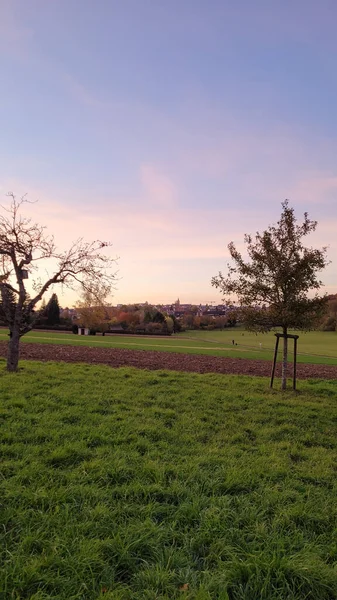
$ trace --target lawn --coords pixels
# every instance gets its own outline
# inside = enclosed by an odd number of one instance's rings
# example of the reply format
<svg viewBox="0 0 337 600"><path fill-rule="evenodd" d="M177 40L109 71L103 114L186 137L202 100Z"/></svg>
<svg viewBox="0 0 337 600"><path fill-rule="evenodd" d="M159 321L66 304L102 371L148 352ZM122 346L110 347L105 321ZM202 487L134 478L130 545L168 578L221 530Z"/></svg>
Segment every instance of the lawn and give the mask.
<svg viewBox="0 0 337 600"><path fill-rule="evenodd" d="M236 328L228 330L216 330L208 332L197 330L191 330L187 334L191 340L207 340L216 344L220 342L224 343L231 344L233 339L238 345L238 347L254 350L259 349L261 343L262 348L273 352L275 344L275 336L273 331L266 334L257 334L248 332L241 328ZM298 346L298 351L302 356L306 355L310 355L314 357L333 357L337 360L337 332L330 332L314 331L308 332L290 331L290 333L299 335ZM293 345L292 340L290 340L290 350L292 353Z"/></svg>
<svg viewBox="0 0 337 600"><path fill-rule="evenodd" d="M225 357L252 358L272 360L275 337L273 333L256 335L245 331L240 328L218 331L190 331L172 336L162 337L124 335L94 336L79 336L64 332L53 332L33 331L22 338L22 343L49 343L92 346L96 347L125 348L139 350L152 350L193 354L204 354ZM311 332L309 333L300 333L300 338L298 344L298 362L308 363L337 364L337 332ZM8 332L4 329L0 329L0 341L8 340ZM292 358L292 346L290 342L290 361ZM281 360L281 349L278 356ZM232 344L233 338L237 346Z"/></svg>
<svg viewBox="0 0 337 600"><path fill-rule="evenodd" d="M0 588L4 599L61 600L329 600L337 599L336 485L337 381L300 381L298 394L269 391L266 380L256 378L147 371L80 365L22 362L19 374L6 374L3 359L0 363L0 388L2 428L2 475L0 495L2 499L2 564Z"/></svg>

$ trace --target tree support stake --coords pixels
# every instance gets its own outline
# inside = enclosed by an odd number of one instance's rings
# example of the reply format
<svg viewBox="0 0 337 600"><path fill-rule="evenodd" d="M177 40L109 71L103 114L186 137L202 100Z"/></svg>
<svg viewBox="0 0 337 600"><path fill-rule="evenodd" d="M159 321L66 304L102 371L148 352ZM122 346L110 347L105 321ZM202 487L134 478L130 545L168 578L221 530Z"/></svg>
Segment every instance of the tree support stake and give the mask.
<svg viewBox="0 0 337 600"><path fill-rule="evenodd" d="M297 359L297 341L299 337L298 335L287 334L275 333L276 339L274 354L272 370L271 376L270 387L271 389L273 386L274 378L276 366L277 357L279 342L280 338L294 339L294 350L293 373L293 390L296 390L296 381Z"/></svg>

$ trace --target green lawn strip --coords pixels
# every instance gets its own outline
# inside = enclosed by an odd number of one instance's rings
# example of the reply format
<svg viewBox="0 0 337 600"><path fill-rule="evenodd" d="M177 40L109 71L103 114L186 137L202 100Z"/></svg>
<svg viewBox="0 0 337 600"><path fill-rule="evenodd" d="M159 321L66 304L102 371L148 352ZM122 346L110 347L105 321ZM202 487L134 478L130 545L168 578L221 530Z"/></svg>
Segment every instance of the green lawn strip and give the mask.
<svg viewBox="0 0 337 600"><path fill-rule="evenodd" d="M226 342L205 340L197 337L192 339L177 336L158 338L131 336L78 336L66 333L33 331L22 338L22 343L41 343L110 348L122 348L138 350L149 350L169 352L176 352L186 354L203 354L211 356L254 359L271 360L273 353L272 348L260 349L258 343L254 347L240 343L236 347ZM314 354L310 355L298 353L298 362L304 363L337 365L337 356L323 356ZM0 330L0 340L8 341L8 336L5 330ZM288 360L292 361L292 352L290 351ZM281 350L278 355L278 360L281 360Z"/></svg>
<svg viewBox="0 0 337 600"><path fill-rule="evenodd" d="M191 330L179 335L195 341L207 341L215 344L221 342L231 345L233 339L241 347L254 348L258 348L260 343L264 349L273 350L275 345L275 337L274 332L264 333L266 334L249 332L239 327L233 329L215 330L211 331ZM291 331L288 333L299 334L298 347L298 353L303 354L322 356L328 356L337 358L337 332L329 332L315 331L307 332ZM290 342L290 351L292 351L292 342Z"/></svg>
<svg viewBox="0 0 337 600"><path fill-rule="evenodd" d="M52 363L22 362L19 374L7 374L4 360L0 360L1 440L2 558L0 586L4 598L76 600L174 600L181 597L191 600L331 600L337 597L336 493L337 423L337 381L300 381L298 394L269 391L267 379L233 376L205 375Z"/></svg>

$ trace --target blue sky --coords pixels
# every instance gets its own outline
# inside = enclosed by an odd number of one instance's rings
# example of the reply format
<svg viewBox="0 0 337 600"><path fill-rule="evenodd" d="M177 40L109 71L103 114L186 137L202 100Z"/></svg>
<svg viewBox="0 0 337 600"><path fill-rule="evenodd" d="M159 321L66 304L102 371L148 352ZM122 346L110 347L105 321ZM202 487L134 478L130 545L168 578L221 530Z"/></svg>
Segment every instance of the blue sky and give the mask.
<svg viewBox="0 0 337 600"><path fill-rule="evenodd" d="M241 248L244 233L263 229L279 217L282 199L289 198L299 217L306 211L320 223L311 243L328 246L332 263L322 276L328 292L337 292L336 234L337 224L337 41L335 33L337 6L335 0L258 1L196 0L57 0L0 0L1 135L0 142L0 195L10 190L40 201L31 207L31 217L47 225L62 247L78 236L109 239L118 258L119 279L113 302L151 301L220 301L220 294L210 286L210 278L227 265L227 243L233 239ZM60 292L61 304L71 304L76 296Z"/></svg>

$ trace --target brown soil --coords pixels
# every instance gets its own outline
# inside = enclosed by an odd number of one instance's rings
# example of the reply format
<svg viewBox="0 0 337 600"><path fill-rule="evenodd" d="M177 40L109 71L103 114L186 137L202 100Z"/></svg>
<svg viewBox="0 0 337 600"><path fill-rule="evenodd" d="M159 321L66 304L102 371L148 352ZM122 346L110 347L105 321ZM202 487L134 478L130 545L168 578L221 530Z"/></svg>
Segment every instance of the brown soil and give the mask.
<svg viewBox="0 0 337 600"><path fill-rule="evenodd" d="M196 355L154 351L120 349L100 348L50 344L26 343L21 345L20 355L22 359L45 361L62 361L74 363L104 364L114 367L127 366L153 370L164 369L189 372L235 374L262 376L270 376L271 368L271 362L262 360L239 358L224 358L201 355ZM297 371L298 378L306 379L308 378L337 379L337 366L316 364L298 364ZM0 356L5 357L7 350L7 342L0 342ZM276 376L280 376L280 364L278 364ZM290 364L289 371L289 376L293 375Z"/></svg>

